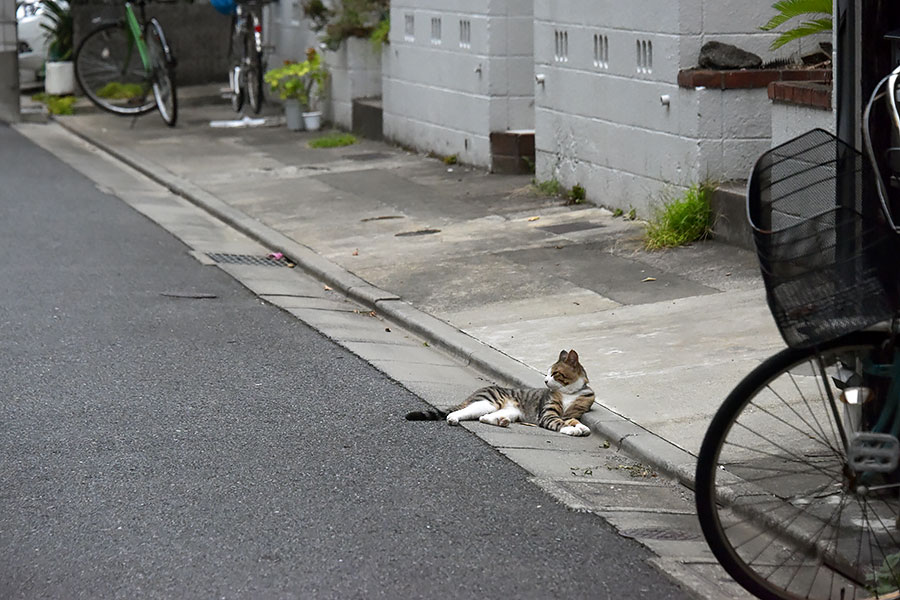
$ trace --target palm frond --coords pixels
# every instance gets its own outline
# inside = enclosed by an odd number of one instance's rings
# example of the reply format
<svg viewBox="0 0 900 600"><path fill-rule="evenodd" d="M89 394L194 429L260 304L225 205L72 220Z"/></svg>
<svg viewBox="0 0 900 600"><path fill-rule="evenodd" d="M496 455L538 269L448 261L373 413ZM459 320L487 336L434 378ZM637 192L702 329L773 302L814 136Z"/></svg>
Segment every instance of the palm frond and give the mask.
<svg viewBox="0 0 900 600"><path fill-rule="evenodd" d="M831 31L833 27L833 23L831 18L825 18L804 22L803 24L783 33L771 45L771 49L775 50L793 41L809 35Z"/></svg>
<svg viewBox="0 0 900 600"><path fill-rule="evenodd" d="M831 0L781 0L772 6L778 13L760 28L765 31L769 31L779 26L789 20L797 17L811 15L832 15L832 4Z"/></svg>

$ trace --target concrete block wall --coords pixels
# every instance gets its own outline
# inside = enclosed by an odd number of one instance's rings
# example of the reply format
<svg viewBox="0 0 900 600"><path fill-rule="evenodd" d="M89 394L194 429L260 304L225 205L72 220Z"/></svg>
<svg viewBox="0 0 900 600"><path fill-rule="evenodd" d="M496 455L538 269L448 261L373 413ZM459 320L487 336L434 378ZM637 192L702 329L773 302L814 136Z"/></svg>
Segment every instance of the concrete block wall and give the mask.
<svg viewBox="0 0 900 600"><path fill-rule="evenodd" d="M354 99L376 97L381 96L382 88L381 49L375 49L369 39L347 38L337 51L324 51L324 58L330 72L329 91L326 114L329 121L342 128L352 130L354 126L352 120L352 104Z"/></svg>
<svg viewBox="0 0 900 600"><path fill-rule="evenodd" d="M627 3L610 0L534 0L535 71L544 84L536 83L535 104L536 175L539 180L557 179L568 188L577 183L586 188L588 199L598 204L637 211L645 216L665 190L706 179L725 180L745 178L756 157L769 147L771 132L770 105L765 88L722 90L680 88L677 83L678 71L696 66L701 45L712 40L736 44L769 60L778 57L767 50L775 35L757 30L771 15L770 4L732 0L649 0ZM778 56L785 56L799 49L796 45L782 50Z"/></svg>
<svg viewBox="0 0 900 600"><path fill-rule="evenodd" d="M452 4L438 0L394 0L391 4L391 22L390 43L383 57L383 103L384 135L389 140L421 150L444 155L456 154L461 162L488 167L490 163L490 132L495 131L534 129L533 96L534 71L532 37L534 31L531 0L460 0Z"/></svg>
<svg viewBox="0 0 900 600"><path fill-rule="evenodd" d="M16 6L14 0L0 0L0 122L16 122L20 119L19 110L19 80L17 46Z"/></svg>

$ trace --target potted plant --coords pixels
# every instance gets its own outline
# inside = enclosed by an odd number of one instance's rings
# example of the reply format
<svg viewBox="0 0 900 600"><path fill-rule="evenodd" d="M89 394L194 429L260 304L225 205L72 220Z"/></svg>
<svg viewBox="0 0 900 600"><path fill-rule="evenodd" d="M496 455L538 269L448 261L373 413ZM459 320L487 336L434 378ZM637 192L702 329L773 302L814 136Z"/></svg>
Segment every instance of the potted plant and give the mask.
<svg viewBox="0 0 900 600"><path fill-rule="evenodd" d="M265 75L265 81L269 84L270 88L285 104L285 112L289 130L300 130L301 109L303 122L307 130L314 131L321 127L321 111L317 109L325 93L328 73L319 53L314 48L308 48L306 61L300 62L286 62L283 66L268 71Z"/></svg>
<svg viewBox="0 0 900 600"><path fill-rule="evenodd" d="M75 89L74 66L72 59L74 50L73 35L73 19L68 4L63 0L42 0L42 6L48 22L40 24L45 31L48 42L48 56L45 68L45 93L52 95L63 95L72 94Z"/></svg>

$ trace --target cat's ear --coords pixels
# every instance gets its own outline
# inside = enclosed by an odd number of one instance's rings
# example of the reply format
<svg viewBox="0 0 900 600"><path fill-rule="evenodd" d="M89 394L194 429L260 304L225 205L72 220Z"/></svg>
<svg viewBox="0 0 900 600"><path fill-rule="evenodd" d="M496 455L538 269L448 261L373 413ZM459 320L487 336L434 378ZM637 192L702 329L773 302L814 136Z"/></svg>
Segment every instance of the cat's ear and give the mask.
<svg viewBox="0 0 900 600"><path fill-rule="evenodd" d="M568 353L564 350L562 350L559 355L558 362L562 362L566 361L567 355Z"/></svg>
<svg viewBox="0 0 900 600"><path fill-rule="evenodd" d="M579 363L579 359L578 355L575 350L570 350L565 358L566 363L574 366Z"/></svg>

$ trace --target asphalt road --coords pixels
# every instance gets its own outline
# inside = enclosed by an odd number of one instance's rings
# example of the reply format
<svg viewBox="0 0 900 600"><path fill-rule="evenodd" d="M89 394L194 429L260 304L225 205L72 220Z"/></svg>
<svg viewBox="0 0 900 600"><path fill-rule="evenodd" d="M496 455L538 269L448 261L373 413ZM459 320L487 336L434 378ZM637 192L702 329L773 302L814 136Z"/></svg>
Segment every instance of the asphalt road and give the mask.
<svg viewBox="0 0 900 600"><path fill-rule="evenodd" d="M196 263L182 243L10 129L0 125L0 543L0 598L679 598L684 594L644 561L651 555L632 541L620 538L597 516L570 512L526 480L526 473L465 430L405 422L400 416L419 400L372 367L280 310L265 304L219 270Z"/></svg>

